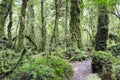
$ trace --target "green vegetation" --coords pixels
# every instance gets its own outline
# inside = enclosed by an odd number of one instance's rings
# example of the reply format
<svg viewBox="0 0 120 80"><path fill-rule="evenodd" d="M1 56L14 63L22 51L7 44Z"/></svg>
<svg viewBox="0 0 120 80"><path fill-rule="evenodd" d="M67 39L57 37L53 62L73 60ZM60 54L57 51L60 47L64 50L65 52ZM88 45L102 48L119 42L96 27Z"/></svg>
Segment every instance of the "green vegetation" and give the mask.
<svg viewBox="0 0 120 80"><path fill-rule="evenodd" d="M101 78L104 79L109 78L107 79L119 80L120 76L119 77L120 72L119 68L120 70L120 63L119 59L115 58L110 52L97 51L97 53L96 51L94 55L93 53L92 65L92 69L94 73L98 73Z"/></svg>
<svg viewBox="0 0 120 80"><path fill-rule="evenodd" d="M113 55L114 56L117 58L120 58L120 44L116 44L116 45L109 47L108 49Z"/></svg>
<svg viewBox="0 0 120 80"><path fill-rule="evenodd" d="M32 62L27 61L19 67L16 71L17 74L13 77L16 77L13 79L17 79L18 80L18 79L22 80L23 76L27 79L31 80L32 79L37 80L39 79L46 80L50 79L48 80L59 80L63 79L66 80L70 80L70 79L73 74L71 65L65 60L55 56L51 56L53 57L49 57L48 59L45 57L36 58L31 61Z"/></svg>
<svg viewBox="0 0 120 80"><path fill-rule="evenodd" d="M87 80L101 80L101 78L96 74L91 74L87 76Z"/></svg>
<svg viewBox="0 0 120 80"><path fill-rule="evenodd" d="M0 0L0 80L71 80L74 73L73 63L77 64L77 62L81 62L80 63L89 61L88 63L92 64L92 70L93 75L86 76L87 79L90 80L94 78L97 80L120 80L120 0ZM91 62L92 59L92 63Z"/></svg>
<svg viewBox="0 0 120 80"><path fill-rule="evenodd" d="M111 53L107 52L98 51L93 54L92 64L92 68L93 72L101 72L111 70L112 66L112 65L115 61L115 57L113 57Z"/></svg>

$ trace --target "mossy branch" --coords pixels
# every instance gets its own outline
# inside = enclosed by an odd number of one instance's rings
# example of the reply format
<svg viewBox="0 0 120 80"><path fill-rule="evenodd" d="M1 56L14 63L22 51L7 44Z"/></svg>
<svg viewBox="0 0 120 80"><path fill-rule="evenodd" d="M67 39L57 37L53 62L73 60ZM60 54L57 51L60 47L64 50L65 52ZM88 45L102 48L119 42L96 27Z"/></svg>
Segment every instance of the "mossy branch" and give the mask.
<svg viewBox="0 0 120 80"><path fill-rule="evenodd" d="M37 46L34 42L29 36L25 35L25 38L29 40L29 42L31 42L34 46L36 50L37 48Z"/></svg>

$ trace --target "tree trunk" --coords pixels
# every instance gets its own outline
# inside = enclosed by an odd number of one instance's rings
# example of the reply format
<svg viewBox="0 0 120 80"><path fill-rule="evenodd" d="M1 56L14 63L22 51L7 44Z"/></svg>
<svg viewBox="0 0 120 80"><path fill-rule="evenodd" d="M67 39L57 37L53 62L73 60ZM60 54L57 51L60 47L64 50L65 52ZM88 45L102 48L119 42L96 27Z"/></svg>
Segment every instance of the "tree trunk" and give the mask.
<svg viewBox="0 0 120 80"><path fill-rule="evenodd" d="M98 6L98 24L96 38L95 43L96 41L95 50L98 51L100 50L105 51L106 50L107 44L108 31L109 17L108 19L107 9L107 5L105 4Z"/></svg>
<svg viewBox="0 0 120 80"><path fill-rule="evenodd" d="M61 12L59 11L60 10L61 0L55 0L55 25L54 25L53 33L52 33L51 41L50 41L50 53L52 48L52 43L54 45L54 47L57 47L59 41L59 29L58 29L58 22L59 22L59 12ZM54 44L53 43L54 43Z"/></svg>
<svg viewBox="0 0 120 80"><path fill-rule="evenodd" d="M21 12L21 16L19 17L20 19L20 25L19 32L18 41L17 52L20 52L24 47L24 36L25 22L25 16L26 12L27 2L29 0L22 0L22 5Z"/></svg>
<svg viewBox="0 0 120 80"><path fill-rule="evenodd" d="M13 24L12 19L12 6L13 0L10 0L9 5L10 3L9 8L9 23L7 27L8 29L8 36L9 44L12 45L12 36L11 32L12 22Z"/></svg>
<svg viewBox="0 0 120 80"><path fill-rule="evenodd" d="M66 5L65 18L65 45L67 49L69 47L68 38L68 0L66 0Z"/></svg>
<svg viewBox="0 0 120 80"><path fill-rule="evenodd" d="M25 39L26 43L25 41L26 45L26 46L30 47L32 49L37 49L35 42L35 38L34 29L34 15L35 17L34 12L34 8L33 10L34 3L32 3L32 0L29 0L28 4L28 8L27 21L27 26L25 28L26 34ZM32 42L31 43L31 41L32 41Z"/></svg>
<svg viewBox="0 0 120 80"><path fill-rule="evenodd" d="M82 4L80 2L82 1L78 0L70 0L71 2L71 4L70 11L71 9L70 14L71 18L70 19L70 27L71 39L72 41L71 46L76 45L77 45L78 48L81 48L82 43L81 40L81 36L80 23L80 15L81 11L80 10L80 6L78 5Z"/></svg>
<svg viewBox="0 0 120 80"><path fill-rule="evenodd" d="M8 15L9 9L9 5L10 5L8 1L9 0L2 0L1 4L0 5L0 38L6 37L5 36L4 27L5 21Z"/></svg>
<svg viewBox="0 0 120 80"><path fill-rule="evenodd" d="M45 49L46 37L46 26L44 20L44 0L41 0L41 17L42 21L41 19L42 25L41 34L42 38L41 45L41 51L44 51Z"/></svg>

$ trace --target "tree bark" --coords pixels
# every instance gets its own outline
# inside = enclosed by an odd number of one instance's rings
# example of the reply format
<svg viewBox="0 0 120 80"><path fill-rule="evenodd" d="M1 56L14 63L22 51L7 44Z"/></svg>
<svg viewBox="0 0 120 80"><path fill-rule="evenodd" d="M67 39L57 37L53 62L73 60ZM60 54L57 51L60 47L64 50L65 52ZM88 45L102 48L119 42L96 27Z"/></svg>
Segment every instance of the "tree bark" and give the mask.
<svg viewBox="0 0 120 80"><path fill-rule="evenodd" d="M26 45L26 46L30 47L32 49L37 49L35 42L35 38L34 29L34 20L35 14L34 16L34 11L33 6L34 8L34 2L33 4L32 0L29 0L27 7L28 5L28 9L27 13L28 11L27 18L27 26L25 28L26 34L25 39L26 43L25 41ZM33 44L34 42L34 46Z"/></svg>
<svg viewBox="0 0 120 80"><path fill-rule="evenodd" d="M41 51L44 51L45 49L46 37L46 27L44 19L44 0L41 0L41 19L42 25L41 34L42 38L41 45Z"/></svg>
<svg viewBox="0 0 120 80"><path fill-rule="evenodd" d="M60 8L61 6L60 5L61 5L61 0L55 0L55 25L54 25L54 28L52 33L51 41L50 41L50 53L52 48L52 43L54 47L57 47L59 41L59 29L58 29L58 22L59 22L59 12L60 12ZM54 44L53 44L54 43Z"/></svg>
<svg viewBox="0 0 120 80"><path fill-rule="evenodd" d="M17 52L20 52L24 47L24 36L25 22L25 16L26 12L27 2L29 0L22 0L22 5L21 12L21 16L19 17L20 19L20 25L19 32L18 41Z"/></svg>
<svg viewBox="0 0 120 80"><path fill-rule="evenodd" d="M69 46L68 41L68 0L66 0L66 5L65 18L65 45L67 49L69 47L68 44Z"/></svg>
<svg viewBox="0 0 120 80"><path fill-rule="evenodd" d="M13 23L12 20L12 6L13 0L10 0L9 5L10 3L9 8L9 23L7 27L8 29L8 35L9 45L12 45L12 35L11 31L12 23Z"/></svg>
<svg viewBox="0 0 120 80"><path fill-rule="evenodd" d="M70 14L71 18L70 19L70 29L71 37L72 43L71 41L71 46L76 45L77 45L78 48L81 48L82 44L81 39L81 35L80 22L80 12L81 14L80 6L78 5L82 4L80 2L82 1L78 0L69 0L71 1Z"/></svg>
<svg viewBox="0 0 120 80"><path fill-rule="evenodd" d="M108 30L109 19L107 11L107 5L105 4L101 5L99 5L98 8L98 24L96 37L95 42L96 42L95 49L97 51L101 50L104 51L106 50L107 44Z"/></svg>
<svg viewBox="0 0 120 80"><path fill-rule="evenodd" d="M10 4L9 4L8 0L2 0L1 4L0 5L0 38L6 37L5 36L4 27L6 18L7 18L10 8Z"/></svg>

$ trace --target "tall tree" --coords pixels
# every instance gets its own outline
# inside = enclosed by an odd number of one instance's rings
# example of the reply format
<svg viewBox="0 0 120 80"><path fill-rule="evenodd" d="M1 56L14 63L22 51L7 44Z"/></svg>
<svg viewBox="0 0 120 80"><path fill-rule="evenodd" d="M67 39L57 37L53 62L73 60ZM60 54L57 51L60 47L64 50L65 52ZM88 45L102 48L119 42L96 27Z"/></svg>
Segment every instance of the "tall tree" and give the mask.
<svg viewBox="0 0 120 80"><path fill-rule="evenodd" d="M44 51L45 49L46 37L46 27L44 19L44 0L41 0L41 19L42 25L41 34L42 38L41 47L41 51Z"/></svg>
<svg viewBox="0 0 120 80"><path fill-rule="evenodd" d="M13 0L8 0L10 1L9 4L9 23L7 27L8 29L8 36L9 44L12 45L12 36L11 32L12 22L13 24L12 19L12 6Z"/></svg>
<svg viewBox="0 0 120 80"><path fill-rule="evenodd" d="M59 15L61 4L61 0L55 0L55 23L52 35L50 43L50 47L52 48L52 43L54 43L55 48L58 44L59 40L59 32L58 25L59 19ZM50 48L50 50L51 50L51 49Z"/></svg>
<svg viewBox="0 0 120 80"><path fill-rule="evenodd" d="M26 13L27 1L29 0L22 0L22 3L21 14L19 18L20 18L20 23L19 34L18 39L17 52L20 52L24 47L24 36L25 22L25 17Z"/></svg>
<svg viewBox="0 0 120 80"><path fill-rule="evenodd" d="M106 50L107 44L108 30L109 19L107 11L107 4L105 3L101 5L98 5L98 24L96 37L95 42L96 42L95 49L97 51L102 50L102 51Z"/></svg>
<svg viewBox="0 0 120 80"><path fill-rule="evenodd" d="M0 5L0 38L4 37L5 35L4 28L5 22L11 7L10 8L11 3L10 5L11 0L10 1L6 0L2 0L1 4Z"/></svg>
<svg viewBox="0 0 120 80"><path fill-rule="evenodd" d="M68 0L66 0L66 4L65 9L66 7L65 14L65 45L67 49L68 45Z"/></svg>
<svg viewBox="0 0 120 80"><path fill-rule="evenodd" d="M26 33L25 34L26 42L25 42L27 46L28 46L33 49L34 47L34 49L37 48L36 44L35 43L35 39L34 26L34 16L35 18L34 11L34 1L33 0L29 0L27 6L28 6L27 9L28 7L27 14L27 26L25 28Z"/></svg>
<svg viewBox="0 0 120 80"><path fill-rule="evenodd" d="M81 12L79 4L80 6L82 2L79 0L70 0L71 4L70 11L70 30L72 42L72 46L76 44L78 48L81 48L82 43L81 40L81 36L80 23L80 14Z"/></svg>

